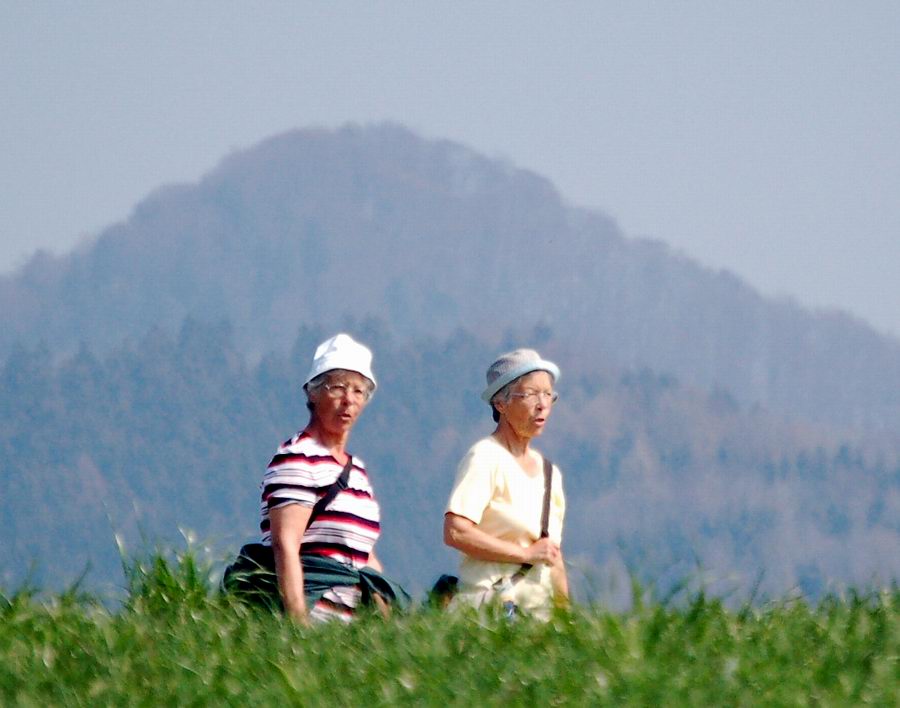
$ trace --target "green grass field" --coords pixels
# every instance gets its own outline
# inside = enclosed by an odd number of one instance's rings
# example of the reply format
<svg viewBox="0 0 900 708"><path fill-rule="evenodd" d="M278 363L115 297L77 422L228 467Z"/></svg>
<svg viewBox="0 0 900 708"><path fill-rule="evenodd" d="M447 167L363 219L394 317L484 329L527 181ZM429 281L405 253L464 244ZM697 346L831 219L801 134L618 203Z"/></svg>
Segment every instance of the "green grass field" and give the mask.
<svg viewBox="0 0 900 708"><path fill-rule="evenodd" d="M900 589L827 599L814 607L797 600L734 611L701 594L677 604L639 603L628 613L611 613L595 607L577 607L544 623L417 610L388 621L369 615L348 626L295 627L278 616L247 609L219 596L208 580L208 572L189 554L174 562L159 556L130 567L130 590L124 605L114 610L75 591L44 598L25 591L0 597L0 704L12 706L83 705L467 705L898 705L900 701Z"/></svg>

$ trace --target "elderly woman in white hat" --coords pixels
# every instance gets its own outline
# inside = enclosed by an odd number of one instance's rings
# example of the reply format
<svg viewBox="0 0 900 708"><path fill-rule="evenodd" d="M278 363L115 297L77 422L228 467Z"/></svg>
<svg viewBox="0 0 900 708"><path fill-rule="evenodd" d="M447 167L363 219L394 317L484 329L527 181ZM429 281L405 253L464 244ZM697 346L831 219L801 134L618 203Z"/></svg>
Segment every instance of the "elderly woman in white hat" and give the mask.
<svg viewBox="0 0 900 708"><path fill-rule="evenodd" d="M261 485L261 526L263 559L270 546L280 599L287 614L302 622L335 618L349 621L361 604L371 601L383 608L383 601L394 601L402 591L380 575L381 565L373 550L380 533L380 512L363 461L346 450L349 434L377 387L371 367L371 351L345 334L338 334L319 345L303 386L310 415L308 425L278 448L267 469Z"/></svg>
<svg viewBox="0 0 900 708"><path fill-rule="evenodd" d="M532 439L542 433L558 396L553 387L561 375L558 367L531 349L521 349L501 355L487 370L487 386L481 397L491 406L496 427L493 434L477 442L462 459L444 518L444 542L461 551L459 582L454 604L468 604L478 607L491 602L501 603L507 613L522 612L544 618L553 605L568 601L568 584L560 546L565 506L560 470L530 446Z"/></svg>

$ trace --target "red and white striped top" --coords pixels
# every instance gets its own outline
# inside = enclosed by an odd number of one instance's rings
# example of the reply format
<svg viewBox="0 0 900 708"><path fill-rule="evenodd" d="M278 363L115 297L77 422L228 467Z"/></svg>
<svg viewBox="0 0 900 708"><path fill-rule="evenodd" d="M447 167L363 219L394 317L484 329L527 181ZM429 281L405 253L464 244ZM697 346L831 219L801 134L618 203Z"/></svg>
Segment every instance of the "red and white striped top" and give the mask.
<svg viewBox="0 0 900 708"><path fill-rule="evenodd" d="M365 566L380 533L380 511L362 460L354 456L346 490L341 490L325 510L314 520L303 536L300 553L327 557L357 568ZM297 503L311 508L337 479L343 468L330 452L309 435L302 431L280 446L268 466L261 484L261 518L262 544L271 546L270 509ZM311 617L350 619L360 600L360 589L347 587L328 591L311 611Z"/></svg>

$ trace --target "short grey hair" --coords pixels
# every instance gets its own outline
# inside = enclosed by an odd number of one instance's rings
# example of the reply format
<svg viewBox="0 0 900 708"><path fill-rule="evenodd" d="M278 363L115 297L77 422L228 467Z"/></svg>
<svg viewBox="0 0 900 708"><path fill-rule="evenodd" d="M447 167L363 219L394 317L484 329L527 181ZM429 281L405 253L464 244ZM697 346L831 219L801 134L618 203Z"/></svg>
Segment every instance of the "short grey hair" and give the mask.
<svg viewBox="0 0 900 708"><path fill-rule="evenodd" d="M494 402L500 400L505 402L509 402L512 391L512 387L518 380L518 378L509 382L495 393L490 400L493 422L498 423L500 419L500 414L494 405Z"/></svg>
<svg viewBox="0 0 900 708"><path fill-rule="evenodd" d="M320 389L327 380L328 374L330 372L325 372L315 377L308 382L303 387L307 397L306 406L310 413L314 413L314 407L310 399L310 394Z"/></svg>

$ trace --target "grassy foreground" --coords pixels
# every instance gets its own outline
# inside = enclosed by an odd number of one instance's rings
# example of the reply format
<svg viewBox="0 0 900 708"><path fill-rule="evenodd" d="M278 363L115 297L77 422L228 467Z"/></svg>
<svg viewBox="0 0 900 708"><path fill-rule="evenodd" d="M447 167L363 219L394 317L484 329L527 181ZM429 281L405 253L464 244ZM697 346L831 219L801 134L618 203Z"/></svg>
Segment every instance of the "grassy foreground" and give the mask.
<svg viewBox="0 0 900 708"><path fill-rule="evenodd" d="M0 597L0 704L22 706L71 705L446 705L897 705L900 700L900 589L825 601L814 607L795 600L735 612L701 594L677 607L646 603L623 615L586 607L559 614L546 624L417 610L389 622L366 616L350 626L294 627L281 618L234 605L211 589L206 571L189 554L173 562L160 557L130 567L130 591L125 606L113 612L74 591L40 601L27 591Z"/></svg>

